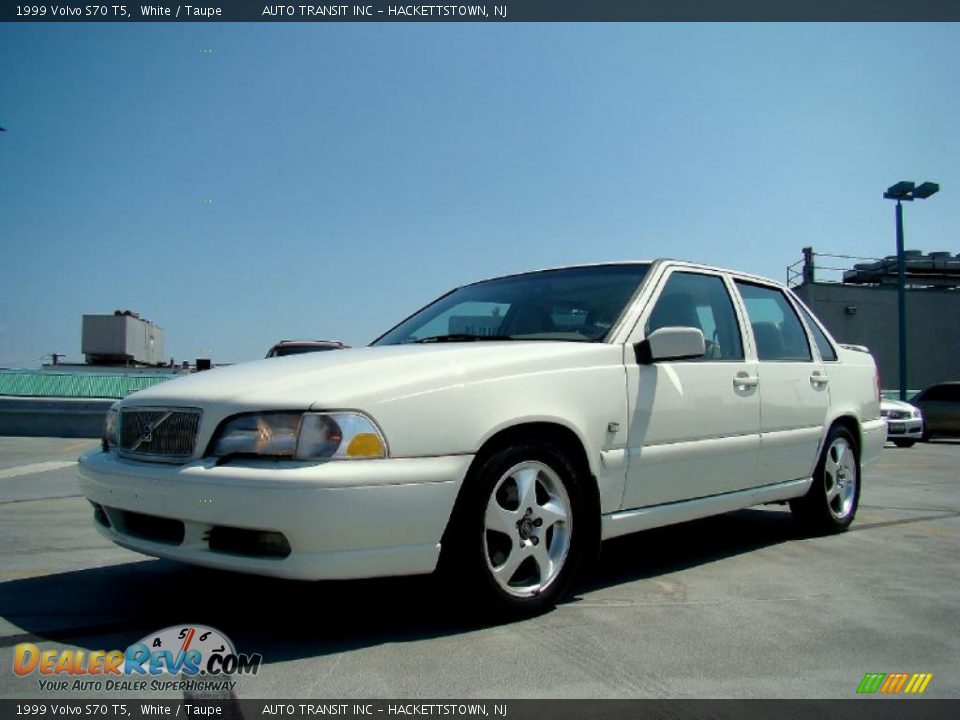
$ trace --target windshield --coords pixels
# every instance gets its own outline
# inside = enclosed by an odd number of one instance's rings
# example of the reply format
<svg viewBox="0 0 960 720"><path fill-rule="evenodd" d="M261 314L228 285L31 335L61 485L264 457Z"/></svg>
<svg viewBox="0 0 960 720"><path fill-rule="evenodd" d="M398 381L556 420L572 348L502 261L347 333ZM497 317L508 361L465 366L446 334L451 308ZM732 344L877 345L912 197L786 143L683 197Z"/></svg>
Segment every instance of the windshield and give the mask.
<svg viewBox="0 0 960 720"><path fill-rule="evenodd" d="M490 280L462 287L443 296L405 320L376 340L372 345L392 345L408 343L477 341L484 340L545 340L590 342L604 339L627 305L649 268L647 264L589 266L537 272Z"/></svg>

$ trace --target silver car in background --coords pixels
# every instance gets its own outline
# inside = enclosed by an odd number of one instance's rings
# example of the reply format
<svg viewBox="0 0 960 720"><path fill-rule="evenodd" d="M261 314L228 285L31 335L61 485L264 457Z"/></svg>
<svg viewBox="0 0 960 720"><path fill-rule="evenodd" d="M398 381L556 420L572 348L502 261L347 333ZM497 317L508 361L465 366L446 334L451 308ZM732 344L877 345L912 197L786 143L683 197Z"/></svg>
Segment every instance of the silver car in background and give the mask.
<svg viewBox="0 0 960 720"><path fill-rule="evenodd" d="M899 447L906 448L910 447L923 438L924 422L921 410L910 404L902 401L889 399L882 399L880 405L880 413L887 423L887 440L892 442Z"/></svg>

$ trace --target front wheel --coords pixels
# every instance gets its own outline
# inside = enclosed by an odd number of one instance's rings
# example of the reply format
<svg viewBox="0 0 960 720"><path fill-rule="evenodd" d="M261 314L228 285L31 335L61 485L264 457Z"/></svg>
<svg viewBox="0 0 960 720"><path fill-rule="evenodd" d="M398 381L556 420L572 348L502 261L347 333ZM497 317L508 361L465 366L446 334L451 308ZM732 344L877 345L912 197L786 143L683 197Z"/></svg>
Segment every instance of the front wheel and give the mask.
<svg viewBox="0 0 960 720"><path fill-rule="evenodd" d="M856 442L848 430L837 425L830 430L824 445L824 449L817 464L810 489L804 497L790 501L791 510L796 520L808 530L818 533L833 533L846 530L854 519L859 502L860 490L860 463Z"/></svg>
<svg viewBox="0 0 960 720"><path fill-rule="evenodd" d="M568 587L577 569L591 523L581 515L583 486L574 467L565 456L551 445L533 442L508 447L493 454L469 477L461 507L454 515L445 541L443 566L456 574L496 608L531 613L552 605Z"/></svg>

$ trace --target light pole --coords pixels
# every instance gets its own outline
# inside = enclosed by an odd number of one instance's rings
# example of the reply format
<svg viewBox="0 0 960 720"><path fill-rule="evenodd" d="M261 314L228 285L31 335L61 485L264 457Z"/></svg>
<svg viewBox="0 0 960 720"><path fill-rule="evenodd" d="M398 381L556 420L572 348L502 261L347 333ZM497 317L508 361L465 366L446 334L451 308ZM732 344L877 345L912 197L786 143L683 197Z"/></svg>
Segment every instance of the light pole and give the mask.
<svg viewBox="0 0 960 720"><path fill-rule="evenodd" d="M939 184L931 182L925 182L917 186L912 181L901 181L889 187L883 195L885 199L896 200L895 216L896 222L896 239L898 270L898 303L899 369L899 399L906 402L907 386L907 352L905 298L905 265L902 208L902 201L912 201L916 199L926 199L939 191Z"/></svg>

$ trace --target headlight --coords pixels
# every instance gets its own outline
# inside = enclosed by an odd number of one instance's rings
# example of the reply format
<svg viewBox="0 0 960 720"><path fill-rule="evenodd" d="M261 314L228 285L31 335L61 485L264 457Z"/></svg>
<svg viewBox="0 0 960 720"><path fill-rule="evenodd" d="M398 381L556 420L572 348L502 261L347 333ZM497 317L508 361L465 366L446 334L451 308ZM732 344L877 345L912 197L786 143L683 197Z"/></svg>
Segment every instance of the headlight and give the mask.
<svg viewBox="0 0 960 720"><path fill-rule="evenodd" d="M912 414L914 418L921 418L922 414L920 410L918 409L914 409L916 410L913 410Z"/></svg>
<svg viewBox="0 0 960 720"><path fill-rule="evenodd" d="M295 451L297 434L300 421L300 413L279 413L270 413L238 415L228 420L221 428L213 450L213 455L220 456L239 454L292 457Z"/></svg>
<svg viewBox="0 0 960 720"><path fill-rule="evenodd" d="M369 418L359 413L343 412L341 413L304 413L302 420L296 454L297 459L348 459L381 458L386 457L387 452L386 443L381 433Z"/></svg>
<svg viewBox="0 0 960 720"><path fill-rule="evenodd" d="M222 427L213 446L212 455L221 457L238 454L284 457L302 460L386 458L386 443L381 433L369 418L357 412L307 413L276 412L239 415L227 421Z"/></svg>
<svg viewBox="0 0 960 720"><path fill-rule="evenodd" d="M105 422L102 438L102 447L104 452L108 452L114 447L119 446L120 424L118 403L114 403L107 412Z"/></svg>

